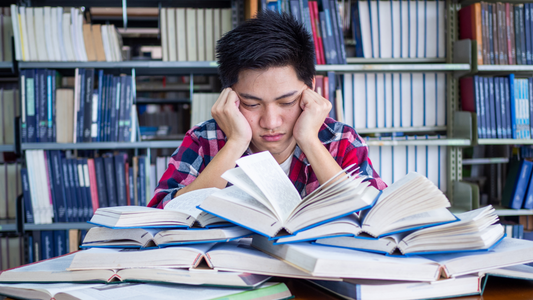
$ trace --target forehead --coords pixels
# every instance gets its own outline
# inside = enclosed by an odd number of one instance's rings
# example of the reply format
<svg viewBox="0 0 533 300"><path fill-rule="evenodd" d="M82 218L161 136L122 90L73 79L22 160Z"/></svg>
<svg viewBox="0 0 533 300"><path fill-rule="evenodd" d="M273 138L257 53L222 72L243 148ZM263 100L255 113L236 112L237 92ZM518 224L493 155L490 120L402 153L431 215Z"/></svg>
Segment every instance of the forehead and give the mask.
<svg viewBox="0 0 533 300"><path fill-rule="evenodd" d="M261 96L255 94L277 94L296 89L297 90L301 89L305 84L303 81L299 80L293 67L291 66L286 66L282 67L273 67L263 70L244 70L240 71L238 81L232 88L238 93L246 93Z"/></svg>

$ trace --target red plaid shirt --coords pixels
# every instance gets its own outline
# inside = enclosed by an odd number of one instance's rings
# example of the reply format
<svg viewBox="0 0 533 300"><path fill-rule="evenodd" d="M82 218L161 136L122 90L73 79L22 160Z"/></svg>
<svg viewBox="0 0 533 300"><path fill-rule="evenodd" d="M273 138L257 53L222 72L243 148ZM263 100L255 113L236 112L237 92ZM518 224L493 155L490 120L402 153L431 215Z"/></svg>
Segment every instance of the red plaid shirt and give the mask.
<svg viewBox="0 0 533 300"><path fill-rule="evenodd" d="M212 119L195 126L188 131L180 147L173 153L167 169L163 175L148 206L162 208L175 197L177 191L193 182L226 143L226 136L213 119ZM349 126L327 117L317 136L342 168L355 164L359 167L362 174L370 176L371 185L381 190L387 186L381 179L374 169L368 156L368 148L363 139ZM315 174L304 153L297 144L291 164L289 178L303 198L317 188L319 184ZM252 154L249 148L242 156Z"/></svg>

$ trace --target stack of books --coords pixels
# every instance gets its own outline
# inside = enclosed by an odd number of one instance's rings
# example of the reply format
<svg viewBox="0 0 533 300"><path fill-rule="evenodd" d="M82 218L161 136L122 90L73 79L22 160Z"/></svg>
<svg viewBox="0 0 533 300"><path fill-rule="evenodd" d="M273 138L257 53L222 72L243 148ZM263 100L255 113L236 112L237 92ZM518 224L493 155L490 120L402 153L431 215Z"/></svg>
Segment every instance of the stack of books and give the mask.
<svg viewBox="0 0 533 300"><path fill-rule="evenodd" d="M533 262L533 242L504 237L504 230L491 206L455 215L447 209L451 204L441 191L425 177L412 172L382 191L376 189L352 167L348 167L303 199L269 152L261 152L237 160L238 167L224 173L222 177L234 185L221 190L215 188L196 190L179 196L168 203L163 210L143 207L119 207L98 209L90 222L97 225L87 233L82 246L85 250L0 273L0 294L16 295L16 282L80 282L141 281L254 288L271 288L263 282L273 276L305 279L332 291L357 300L389 292L398 299L413 299L447 297L482 293L483 275L531 277L531 267L520 265Z"/></svg>

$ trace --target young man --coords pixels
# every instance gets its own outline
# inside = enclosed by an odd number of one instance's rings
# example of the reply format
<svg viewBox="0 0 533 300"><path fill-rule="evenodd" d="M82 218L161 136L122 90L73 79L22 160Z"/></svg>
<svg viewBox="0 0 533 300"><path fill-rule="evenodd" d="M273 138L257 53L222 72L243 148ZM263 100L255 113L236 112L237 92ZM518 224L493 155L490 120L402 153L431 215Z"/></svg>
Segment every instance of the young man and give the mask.
<svg viewBox="0 0 533 300"><path fill-rule="evenodd" d="M305 196L349 165L356 164L362 173L371 177L371 184L380 190L387 186L373 169L369 159L367 146L351 127L328 118L331 103L313 91L315 70L314 59L314 47L309 34L301 24L288 15L267 10L224 35L217 43L217 54L220 76L224 89L212 109L212 119L197 125L188 131L181 145L174 153L167 169L159 183L154 197L147 206L163 208L166 203L181 194L198 189L211 187L224 188L228 183L220 176L227 170L236 167L235 161L242 156L263 151L269 151L285 171L301 195Z"/></svg>

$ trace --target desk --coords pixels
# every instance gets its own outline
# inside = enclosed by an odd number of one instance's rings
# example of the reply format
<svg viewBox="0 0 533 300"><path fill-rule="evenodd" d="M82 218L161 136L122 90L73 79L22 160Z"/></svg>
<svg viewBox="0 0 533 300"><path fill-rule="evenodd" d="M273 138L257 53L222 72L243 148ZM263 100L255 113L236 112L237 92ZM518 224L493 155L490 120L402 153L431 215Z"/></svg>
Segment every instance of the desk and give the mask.
<svg viewBox="0 0 533 300"><path fill-rule="evenodd" d="M489 277L485 291L483 295L481 295L453 298L449 298L449 300L518 300L533 299L533 281L522 280L503 278ZM333 300L344 299L331 293L321 289L314 285L303 280L276 278L277 281L285 282L294 296L296 300Z"/></svg>

